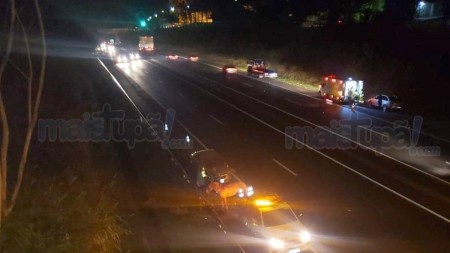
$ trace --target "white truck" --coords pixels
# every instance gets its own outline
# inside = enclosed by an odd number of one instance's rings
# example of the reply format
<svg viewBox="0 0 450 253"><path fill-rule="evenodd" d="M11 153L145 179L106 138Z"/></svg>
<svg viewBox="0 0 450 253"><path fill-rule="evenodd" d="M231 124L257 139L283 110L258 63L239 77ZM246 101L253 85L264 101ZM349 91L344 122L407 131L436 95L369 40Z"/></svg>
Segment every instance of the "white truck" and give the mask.
<svg viewBox="0 0 450 253"><path fill-rule="evenodd" d="M154 52L154 40L153 36L140 36L139 39L139 51L142 53L150 53Z"/></svg>
<svg viewBox="0 0 450 253"><path fill-rule="evenodd" d="M339 78L333 75L325 76L319 88L319 96L323 98L329 99L335 102L344 103L364 103L363 86L363 81L359 80L354 80L351 78L345 79Z"/></svg>

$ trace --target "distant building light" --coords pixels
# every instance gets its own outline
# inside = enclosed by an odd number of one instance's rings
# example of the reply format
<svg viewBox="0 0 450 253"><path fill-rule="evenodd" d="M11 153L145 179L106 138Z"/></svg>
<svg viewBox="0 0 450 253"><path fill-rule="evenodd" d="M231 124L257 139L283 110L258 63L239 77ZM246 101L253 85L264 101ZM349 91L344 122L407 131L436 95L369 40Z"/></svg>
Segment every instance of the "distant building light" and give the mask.
<svg viewBox="0 0 450 253"><path fill-rule="evenodd" d="M291 13L287 16L292 17L293 14Z"/></svg>
<svg viewBox="0 0 450 253"><path fill-rule="evenodd" d="M164 10L161 10L161 13L164 13Z"/></svg>
<svg viewBox="0 0 450 253"><path fill-rule="evenodd" d="M154 17L157 18L159 16L156 14L154 14Z"/></svg>
<svg viewBox="0 0 450 253"><path fill-rule="evenodd" d="M423 8L426 4L424 1L420 1L418 5L419 9Z"/></svg>
<svg viewBox="0 0 450 253"><path fill-rule="evenodd" d="M189 9L190 7L190 5L185 6Z"/></svg>
<svg viewBox="0 0 450 253"><path fill-rule="evenodd" d="M175 7L171 6L170 8L170 12L174 12L175 11Z"/></svg>

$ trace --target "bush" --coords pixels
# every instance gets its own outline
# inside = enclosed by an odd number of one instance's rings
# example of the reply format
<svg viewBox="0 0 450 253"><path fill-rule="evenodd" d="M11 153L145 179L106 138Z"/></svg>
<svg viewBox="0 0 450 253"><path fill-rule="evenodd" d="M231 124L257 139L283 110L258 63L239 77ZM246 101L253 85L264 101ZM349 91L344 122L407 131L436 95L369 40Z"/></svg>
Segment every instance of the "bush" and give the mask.
<svg viewBox="0 0 450 253"><path fill-rule="evenodd" d="M122 221L119 215L116 202L111 196L114 186L114 179L110 180L110 184L96 184L99 175L91 174L80 176L66 170L65 172L51 178L46 177L33 179L28 179L22 189L21 194L13 211L4 222L0 235L0 252L31 252L35 253L44 252L48 253L55 252L99 252L103 253L120 251L120 239L126 232L122 227ZM100 176L105 179L105 174Z"/></svg>

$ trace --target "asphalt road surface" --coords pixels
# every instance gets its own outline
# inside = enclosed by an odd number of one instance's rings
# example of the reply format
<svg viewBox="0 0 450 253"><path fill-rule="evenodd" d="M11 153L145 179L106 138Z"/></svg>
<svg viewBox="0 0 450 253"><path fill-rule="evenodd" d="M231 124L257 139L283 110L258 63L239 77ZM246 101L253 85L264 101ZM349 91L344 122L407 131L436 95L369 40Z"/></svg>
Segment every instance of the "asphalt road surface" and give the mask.
<svg viewBox="0 0 450 253"><path fill-rule="evenodd" d="M243 181L254 186L256 191L268 191L277 193L290 203L297 212L302 213L302 221L312 233L314 250L321 252L449 252L450 187L446 160L448 140L430 137L430 133L413 137L412 144L439 146L440 150L421 149L412 151L406 147L411 144L410 137L403 142L396 142L401 135L389 136L380 127L392 129L392 121L410 119L397 113L387 114L359 107L354 111L349 107L330 104L309 94L299 94L279 88L275 83L266 82L243 75L224 75L216 67L200 62L190 62L183 59L169 60L159 55L130 64L114 64L106 60L98 61L135 104L143 114L155 113L148 103L157 103L161 110L172 109L176 112L173 126L169 124L171 140L188 140L194 146L177 146L172 149L183 166L189 166L189 154L200 149L213 148L221 153ZM339 124L361 124L356 128L371 140L362 143L358 137L335 131ZM310 128L315 135L309 135L306 139L292 133ZM326 145L313 139L321 137L331 141ZM409 121L408 132L414 132L417 126L410 128L413 121ZM386 138L396 143L397 148L391 147ZM107 90L117 87L103 87ZM382 150L379 143L385 143Z"/></svg>

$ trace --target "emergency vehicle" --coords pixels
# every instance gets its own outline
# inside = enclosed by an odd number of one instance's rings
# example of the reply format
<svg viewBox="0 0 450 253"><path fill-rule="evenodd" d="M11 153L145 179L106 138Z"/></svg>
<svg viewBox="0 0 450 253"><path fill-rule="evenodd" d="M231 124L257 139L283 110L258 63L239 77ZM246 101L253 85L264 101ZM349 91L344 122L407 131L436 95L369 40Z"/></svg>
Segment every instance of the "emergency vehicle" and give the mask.
<svg viewBox="0 0 450 253"><path fill-rule="evenodd" d="M334 75L330 75L323 78L320 86L319 87L319 96L339 103L364 103L363 88L363 81L359 80L354 80L351 78L345 79L339 78Z"/></svg>
<svg viewBox="0 0 450 253"><path fill-rule="evenodd" d="M266 65L264 60L260 59L251 59L247 61L247 73L250 75L257 76L255 77L262 78L266 77L269 78L276 78L278 77L278 73L274 70L273 70L266 68Z"/></svg>
<svg viewBox="0 0 450 253"><path fill-rule="evenodd" d="M288 203L284 202L278 195L272 194L244 199L245 203L237 207L238 216L245 225L249 228L253 235L259 239L269 253L277 252L278 253L294 253L313 252L311 245L311 235L306 228L300 221Z"/></svg>

